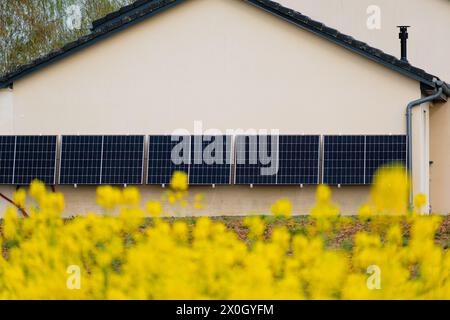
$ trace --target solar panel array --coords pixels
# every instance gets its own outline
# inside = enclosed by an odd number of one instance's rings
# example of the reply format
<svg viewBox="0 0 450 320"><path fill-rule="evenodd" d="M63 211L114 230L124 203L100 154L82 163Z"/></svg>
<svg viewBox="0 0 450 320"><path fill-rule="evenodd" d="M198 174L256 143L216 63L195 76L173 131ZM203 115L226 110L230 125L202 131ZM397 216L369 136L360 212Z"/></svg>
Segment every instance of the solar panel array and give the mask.
<svg viewBox="0 0 450 320"><path fill-rule="evenodd" d="M373 177L379 167L387 165L401 165L406 166L407 146L407 139L405 135L375 135L371 136L355 135L341 136L324 136L323 167L323 175L322 180L324 184L336 185L340 184L349 185L362 185L372 183Z"/></svg>
<svg viewBox="0 0 450 320"><path fill-rule="evenodd" d="M239 135L235 139L235 160L234 183L239 184L295 185L319 183L320 167L322 162L322 183L333 185L362 185L372 183L374 175L380 166L401 164L406 167L407 149L407 137L403 135L331 135L323 137L323 154L321 159L321 138L317 135ZM76 136L62 136L61 142L59 180L59 184L143 184L145 136L131 135L124 136L112 135ZM169 184L174 171L185 171L190 185L231 184L232 137L223 135L195 136L151 135L148 141L147 184ZM0 136L0 184L26 185L36 178L47 184L55 184L57 136Z"/></svg>
<svg viewBox="0 0 450 320"><path fill-rule="evenodd" d="M57 141L57 136L0 136L0 184L5 184L26 185L31 183L34 179L38 179L47 184L55 184L56 159Z"/></svg>
<svg viewBox="0 0 450 320"><path fill-rule="evenodd" d="M147 184L169 184L174 171L184 171L188 176L188 181L190 185L198 185L229 184L231 177L231 150L232 140L231 136L218 135L216 136L195 136L155 135L149 137L148 165L147 176Z"/></svg>
<svg viewBox="0 0 450 320"><path fill-rule="evenodd" d="M249 136L237 136L235 144L236 148L235 181L236 184L258 184L269 185L273 184L286 185L319 184L320 136L304 135L291 135Z"/></svg>
<svg viewBox="0 0 450 320"><path fill-rule="evenodd" d="M60 184L79 184L83 185L96 184L141 184L143 175L144 141L144 136L63 136L61 143L60 170L59 180Z"/></svg>

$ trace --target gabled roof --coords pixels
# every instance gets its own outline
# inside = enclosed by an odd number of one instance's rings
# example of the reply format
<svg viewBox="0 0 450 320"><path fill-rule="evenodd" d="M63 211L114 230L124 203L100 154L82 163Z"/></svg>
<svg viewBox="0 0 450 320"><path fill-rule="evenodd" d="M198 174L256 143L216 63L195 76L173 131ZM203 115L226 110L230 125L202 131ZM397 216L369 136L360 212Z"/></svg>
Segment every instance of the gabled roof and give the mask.
<svg viewBox="0 0 450 320"><path fill-rule="evenodd" d="M151 16L155 15L169 8L187 0L137 0L132 4L124 7L92 23L91 33L72 42L59 49L39 58L28 64L20 66L12 72L0 78L0 88L6 87L22 77L44 66L94 43L99 40ZM435 88L433 80L439 78L425 71L369 45L350 36L342 33L335 29L331 28L296 11L269 0L242 0L279 17L338 45L354 52L419 82L425 86Z"/></svg>

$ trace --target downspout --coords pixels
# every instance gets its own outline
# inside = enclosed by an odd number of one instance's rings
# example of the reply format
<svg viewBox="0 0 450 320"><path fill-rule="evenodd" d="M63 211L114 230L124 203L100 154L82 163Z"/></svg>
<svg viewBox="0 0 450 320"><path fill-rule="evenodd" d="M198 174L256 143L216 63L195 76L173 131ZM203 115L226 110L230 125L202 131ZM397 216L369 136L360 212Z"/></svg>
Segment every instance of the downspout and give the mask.
<svg viewBox="0 0 450 320"><path fill-rule="evenodd" d="M408 172L411 182L409 188L409 208L412 209L413 207L413 202L414 194L413 196L412 175L412 115L412 109L425 103L430 102L442 96L445 89L445 94L450 93L449 89L444 82L434 79L433 81L438 89L436 93L432 95L416 100L410 102L407 106L406 110L407 132L408 141L407 164Z"/></svg>

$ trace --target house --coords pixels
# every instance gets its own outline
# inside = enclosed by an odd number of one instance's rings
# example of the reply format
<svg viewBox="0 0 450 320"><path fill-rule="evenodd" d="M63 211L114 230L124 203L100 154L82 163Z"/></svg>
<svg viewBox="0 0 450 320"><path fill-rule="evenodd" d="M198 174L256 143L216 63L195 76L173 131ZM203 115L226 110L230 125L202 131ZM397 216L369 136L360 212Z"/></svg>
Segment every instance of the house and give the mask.
<svg viewBox="0 0 450 320"><path fill-rule="evenodd" d="M368 141L373 137L390 137L401 139L390 145L406 160L411 152L412 194L426 193L431 201L429 208L442 213L450 213L450 199L445 195L450 185L450 151L444 146L450 143L448 98L450 86L438 77L410 64L405 56L397 58L300 13L268 0L141 0L94 22L91 33L7 75L0 79L0 135L57 135L59 151L64 136L105 135L167 135L181 129L189 133L212 129L223 133L256 131L277 129L281 135L310 136L317 149L317 158L308 159L318 174L311 183L285 184L243 182L226 184L195 186L191 187L191 197L200 192L206 196L206 210L181 209L182 214L212 214L235 215L254 212L266 213L274 201L286 196L293 201L295 213L306 213L313 203L316 183L333 181L334 199L345 213L354 213L369 194L366 159ZM56 183L55 188L65 193L68 211L72 214L95 209L95 185ZM328 142L341 141L341 152L348 170L356 169L358 181L326 179ZM166 190L160 185L150 185L144 182L139 186L145 199L160 198ZM14 183L0 186L2 194L11 195L15 188ZM62 172L60 155L58 151L55 171L57 176ZM439 110L439 116L431 118L429 113L434 109ZM406 118L407 106L411 112L410 123ZM381 156L376 149L371 156ZM434 165L430 178L430 162ZM145 152L145 163L150 154Z"/></svg>

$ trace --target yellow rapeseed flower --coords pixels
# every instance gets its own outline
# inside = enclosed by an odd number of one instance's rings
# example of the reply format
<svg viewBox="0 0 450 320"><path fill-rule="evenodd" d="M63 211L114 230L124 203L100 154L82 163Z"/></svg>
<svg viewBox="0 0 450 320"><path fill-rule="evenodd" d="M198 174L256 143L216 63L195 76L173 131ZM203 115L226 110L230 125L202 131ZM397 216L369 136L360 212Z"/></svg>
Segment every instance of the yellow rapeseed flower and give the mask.
<svg viewBox="0 0 450 320"><path fill-rule="evenodd" d="M40 204L29 209L30 218L19 218L15 208L7 208L0 230L0 299L431 299L450 299L450 254L434 239L443 219L438 216L405 215L398 217L384 215L399 210L395 199L380 199L389 190L396 194L403 194L404 185L382 180L380 186L374 186L375 199L361 208L360 214L370 217L356 234L350 248L329 246L329 240L343 238L338 227L352 221L338 216L338 208L331 203L331 190L325 186L318 188L316 204L312 210L312 226L323 232L311 234L288 229L296 224L296 220L283 221L267 218L275 223L266 227L265 219L260 216L247 216L242 221L249 230L248 236L242 233L238 224L232 224L233 230L214 218L202 217L195 220L152 219L148 224L144 217L144 211L136 205L138 196L134 190L129 194L114 187L100 187L97 193L98 202L108 209L120 206L119 216L90 213L64 221L60 213L64 208L63 194L47 192L42 184L34 183L32 194ZM282 198L273 208L276 214L291 216L293 204ZM155 217L162 215L162 203L150 200L147 204L147 212ZM403 242L403 223L408 223L405 230L410 230L410 238ZM171 191L175 202L186 200L176 194L180 189ZM379 275L380 287L373 289ZM270 237L263 237L266 230ZM75 290L70 286L81 285Z"/></svg>
<svg viewBox="0 0 450 320"><path fill-rule="evenodd" d="M376 173L372 190L371 195L372 200L377 210L378 211L384 214L395 214L397 215L406 213L408 205L408 199L409 183L405 168L400 166L394 167L386 167L382 168Z"/></svg>
<svg viewBox="0 0 450 320"><path fill-rule="evenodd" d="M135 206L139 205L140 201L140 195L139 190L135 187L128 187L123 190L123 203L127 205L131 205Z"/></svg>
<svg viewBox="0 0 450 320"><path fill-rule="evenodd" d="M363 221L367 220L372 217L374 212L373 211L371 207L367 204L365 204L361 206L358 212L358 218Z"/></svg>
<svg viewBox="0 0 450 320"><path fill-rule="evenodd" d="M45 195L46 191L45 185L40 181L38 180L33 180L30 186L29 191L30 194L35 200L40 201L41 197Z"/></svg>
<svg viewBox="0 0 450 320"><path fill-rule="evenodd" d="M188 177L186 173L181 171L175 171L172 177L170 184L172 189L178 191L186 191L188 187Z"/></svg>
<svg viewBox="0 0 450 320"><path fill-rule="evenodd" d="M19 221L16 210L13 208L7 208L4 214L3 221L3 232L2 232L5 239L10 240L16 238L19 230Z"/></svg>
<svg viewBox="0 0 450 320"><path fill-rule="evenodd" d="M389 244L398 245L398 246L402 245L402 241L403 237L402 232L402 227L398 224L396 224L388 228L388 230L386 236L386 242Z"/></svg>
<svg viewBox="0 0 450 320"><path fill-rule="evenodd" d="M14 203L21 208L25 208L26 198L26 191L22 188L20 188L14 193L13 198Z"/></svg>
<svg viewBox="0 0 450 320"><path fill-rule="evenodd" d="M312 208L310 213L316 224L318 231L328 231L333 225L338 216L339 212L339 208L335 205L331 203L331 190L329 186L325 185L319 185L316 191L316 205Z"/></svg>
<svg viewBox="0 0 450 320"><path fill-rule="evenodd" d="M175 238L182 241L186 241L187 240L188 232L188 227L186 223L181 221L176 221L173 225L172 229L174 234Z"/></svg>
<svg viewBox="0 0 450 320"><path fill-rule="evenodd" d="M246 216L243 221L244 225L248 227L249 229L249 237L252 239L257 239L261 238L264 233L266 227L264 222L263 221L260 216Z"/></svg>
<svg viewBox="0 0 450 320"><path fill-rule="evenodd" d="M148 201L146 204L146 208L148 213L153 217L159 217L162 213L163 210L162 207L161 203L158 201Z"/></svg>
<svg viewBox="0 0 450 320"><path fill-rule="evenodd" d="M175 193L171 191L170 190L167 194L167 201L171 204L173 205L174 204L177 202L177 198Z"/></svg>
<svg viewBox="0 0 450 320"><path fill-rule="evenodd" d="M290 200L288 199L279 199L276 203L272 205L271 210L272 214L277 217L284 217L288 218L291 217L292 213L292 204Z"/></svg>
<svg viewBox="0 0 450 320"><path fill-rule="evenodd" d="M97 196L96 200L99 205L106 209L114 209L115 207L123 202L122 195L121 191L117 188L115 188L111 186L101 186L97 188Z"/></svg>
<svg viewBox="0 0 450 320"><path fill-rule="evenodd" d="M41 197L41 206L43 210L53 210L54 212L61 213L64 211L64 207L65 203L64 201L64 197L62 193L49 193Z"/></svg>
<svg viewBox="0 0 450 320"><path fill-rule="evenodd" d="M414 200L414 207L418 210L419 210L424 206L425 206L427 199L426 195L422 193L418 193L420 194L415 195Z"/></svg>
<svg viewBox="0 0 450 320"><path fill-rule="evenodd" d="M331 197L331 190L329 186L325 185L319 185L317 188L316 194L316 198L318 202L326 202L330 201Z"/></svg>

